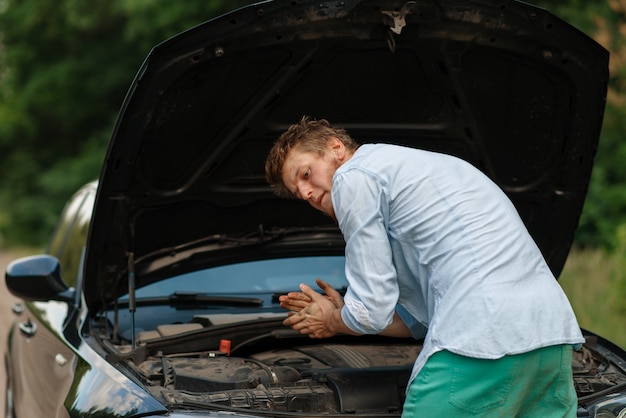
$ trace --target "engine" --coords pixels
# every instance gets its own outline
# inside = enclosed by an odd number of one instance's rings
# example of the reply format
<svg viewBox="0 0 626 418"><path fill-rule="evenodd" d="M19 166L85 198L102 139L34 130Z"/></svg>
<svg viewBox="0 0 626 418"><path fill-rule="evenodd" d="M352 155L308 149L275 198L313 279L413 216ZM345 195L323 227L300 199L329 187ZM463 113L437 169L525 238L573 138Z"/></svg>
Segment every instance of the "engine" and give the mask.
<svg viewBox="0 0 626 418"><path fill-rule="evenodd" d="M395 346L370 344L332 344L323 343L264 351L243 358L212 352L171 356L152 357L133 367L155 396L168 404L183 403L193 403L217 407L288 412L334 413L397 413L401 410L407 383L416 357L420 349L419 345L400 344Z"/></svg>

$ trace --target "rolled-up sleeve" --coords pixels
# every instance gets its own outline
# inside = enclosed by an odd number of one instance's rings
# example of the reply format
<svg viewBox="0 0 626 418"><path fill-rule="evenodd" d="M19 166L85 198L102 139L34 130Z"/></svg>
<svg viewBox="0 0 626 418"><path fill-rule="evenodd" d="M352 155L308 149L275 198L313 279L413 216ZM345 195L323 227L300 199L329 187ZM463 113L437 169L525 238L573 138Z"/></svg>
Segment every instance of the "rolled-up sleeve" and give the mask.
<svg viewBox="0 0 626 418"><path fill-rule="evenodd" d="M335 177L333 185L333 203L346 243L346 276L350 285L345 297L345 305L342 311L342 318L347 326L354 331L363 334L378 334L391 324L398 299L399 292L391 248L387 234L388 210L388 187L379 177L360 169L353 169Z"/></svg>

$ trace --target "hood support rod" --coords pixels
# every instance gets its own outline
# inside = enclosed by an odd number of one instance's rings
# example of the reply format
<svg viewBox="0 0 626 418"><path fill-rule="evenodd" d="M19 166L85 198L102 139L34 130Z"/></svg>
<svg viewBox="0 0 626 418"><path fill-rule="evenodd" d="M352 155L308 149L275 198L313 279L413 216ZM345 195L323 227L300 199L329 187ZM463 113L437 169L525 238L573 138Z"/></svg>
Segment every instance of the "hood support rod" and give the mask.
<svg viewBox="0 0 626 418"><path fill-rule="evenodd" d="M135 290L135 282L134 259L134 253L129 251L128 256L128 285L129 307L129 311L131 315L131 344L133 351L135 348L135 313L136 309Z"/></svg>

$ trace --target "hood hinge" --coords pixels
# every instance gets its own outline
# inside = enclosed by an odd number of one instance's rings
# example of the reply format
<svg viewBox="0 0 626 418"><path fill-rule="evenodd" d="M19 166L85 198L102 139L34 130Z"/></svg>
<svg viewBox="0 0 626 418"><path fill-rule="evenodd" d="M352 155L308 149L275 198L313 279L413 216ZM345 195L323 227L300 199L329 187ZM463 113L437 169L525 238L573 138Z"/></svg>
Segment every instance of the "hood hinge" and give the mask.
<svg viewBox="0 0 626 418"><path fill-rule="evenodd" d="M404 27L406 26L406 15L411 13L416 4L416 1L408 1L400 10L386 11L381 11L384 24L389 27L388 38L388 45L392 53L395 51L395 41L394 34L399 35Z"/></svg>

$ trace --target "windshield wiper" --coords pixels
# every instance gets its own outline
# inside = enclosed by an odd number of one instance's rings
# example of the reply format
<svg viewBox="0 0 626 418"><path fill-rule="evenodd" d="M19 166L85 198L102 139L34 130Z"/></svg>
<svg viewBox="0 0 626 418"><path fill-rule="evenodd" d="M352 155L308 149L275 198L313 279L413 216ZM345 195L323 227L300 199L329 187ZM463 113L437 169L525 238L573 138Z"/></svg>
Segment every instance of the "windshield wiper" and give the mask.
<svg viewBox="0 0 626 418"><path fill-rule="evenodd" d="M186 307L195 308L202 306L262 306L264 301L260 298L214 295L198 292L177 291L167 296L163 296L140 298L136 298L135 302L137 306L147 306L168 304L173 307L180 308ZM129 303L127 300L120 300L118 303L123 306Z"/></svg>
<svg viewBox="0 0 626 418"><path fill-rule="evenodd" d="M242 306L262 306L264 301L260 298L226 296L210 295L205 293L193 292L184 292L178 291L169 296L170 303L174 304L187 303L207 303L213 305Z"/></svg>

